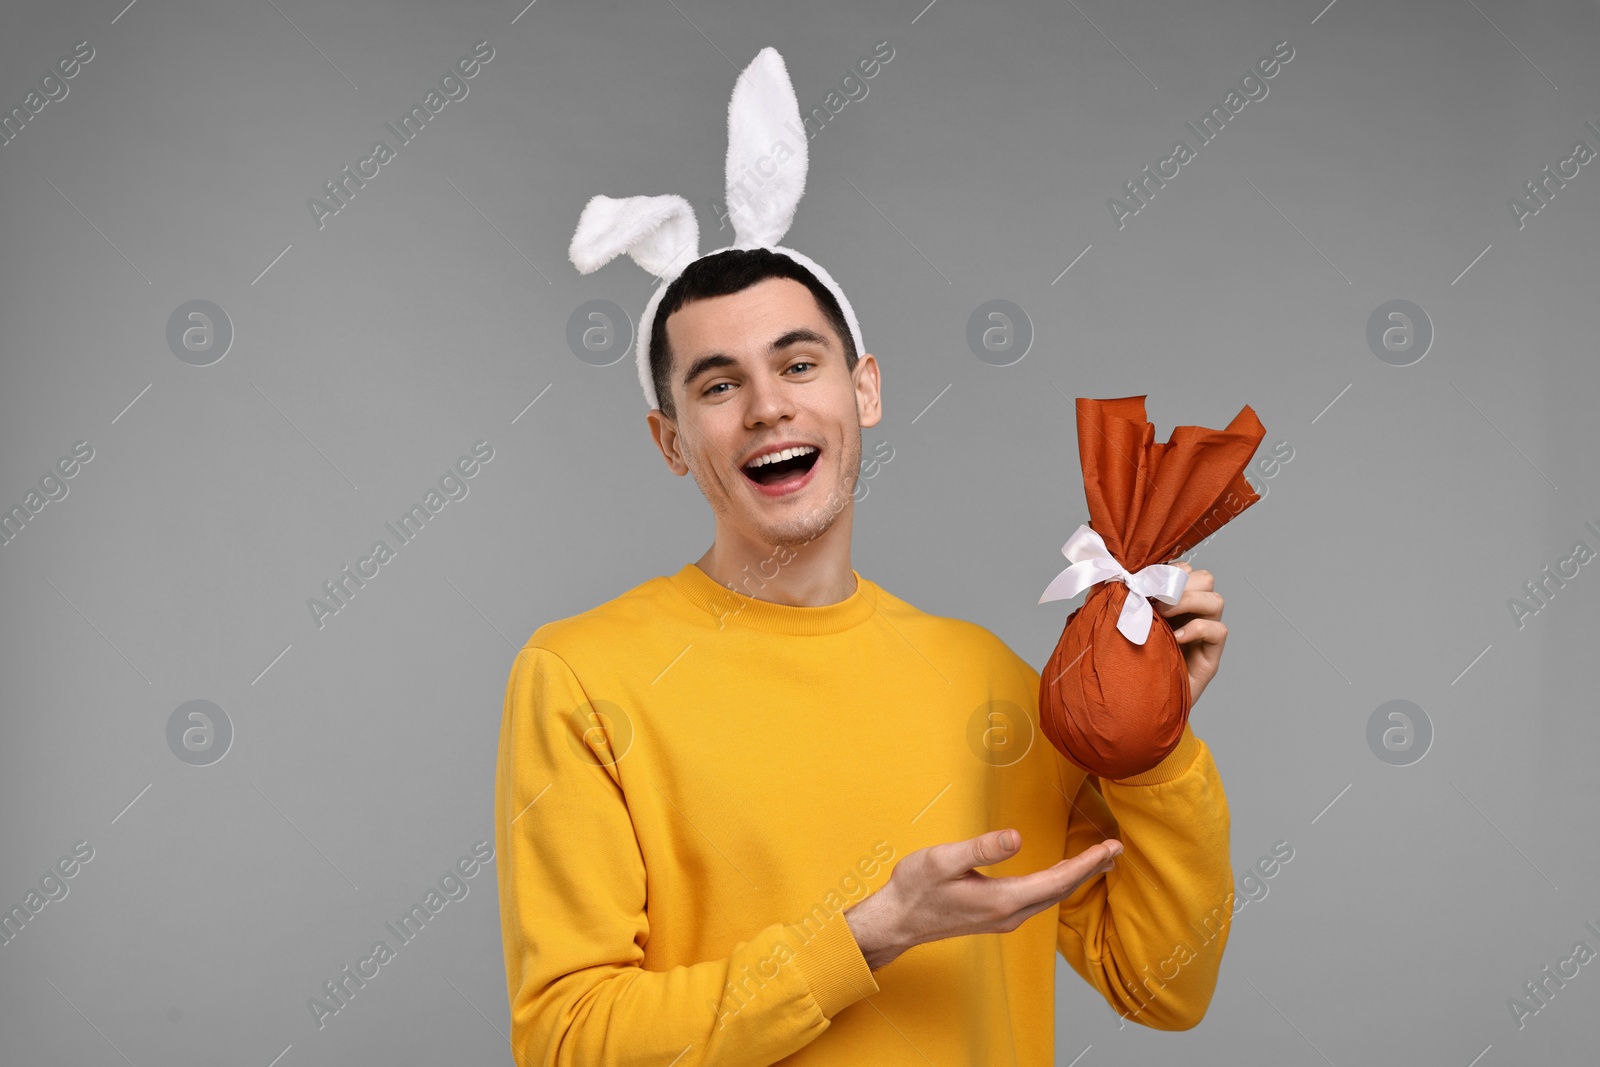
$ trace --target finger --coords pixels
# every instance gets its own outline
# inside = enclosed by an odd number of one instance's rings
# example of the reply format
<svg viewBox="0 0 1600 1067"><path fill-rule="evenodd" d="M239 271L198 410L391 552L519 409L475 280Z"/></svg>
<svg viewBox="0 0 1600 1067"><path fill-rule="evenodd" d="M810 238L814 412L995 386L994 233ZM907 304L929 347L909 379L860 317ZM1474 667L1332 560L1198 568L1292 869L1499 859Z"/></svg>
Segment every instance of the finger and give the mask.
<svg viewBox="0 0 1600 1067"><path fill-rule="evenodd" d="M1035 915L1050 908L1055 907L1071 896L1082 886L1081 882L1064 893L1029 906L1011 916L1011 921L1007 924L1013 929Z"/></svg>
<svg viewBox="0 0 1600 1067"><path fill-rule="evenodd" d="M1174 636L1180 645L1192 644L1196 642L1219 645L1224 641L1227 633L1227 626L1219 620L1207 619L1193 619L1174 631Z"/></svg>
<svg viewBox="0 0 1600 1067"><path fill-rule="evenodd" d="M1059 904L1076 893L1084 884L1096 877L1107 873L1115 866L1111 860L1105 862L1089 869L1071 868L1076 872L1069 877L1063 877L1058 883L1046 890L1047 894L1043 899L1031 900L1027 897L1019 898L1024 905L1011 916L1016 925L1041 911Z"/></svg>
<svg viewBox="0 0 1600 1067"><path fill-rule="evenodd" d="M1191 614L1213 618L1220 618L1225 602L1224 598L1214 591L1192 590L1187 589L1175 604L1168 605L1159 600L1155 601L1159 614L1168 618L1181 614Z"/></svg>
<svg viewBox="0 0 1600 1067"><path fill-rule="evenodd" d="M1046 907L1052 898L1059 900L1075 891L1079 884L1122 852L1122 843L1113 838L1101 842L1044 870L1025 875L1011 876L992 879L993 891L1009 902L1009 910L1016 911L1042 904Z"/></svg>
<svg viewBox="0 0 1600 1067"><path fill-rule="evenodd" d="M937 872L948 878L957 877L973 869L998 863L1015 855L1020 845L1020 833L1010 828L988 832L970 840L932 846L928 852ZM1008 834L1014 844L1007 844Z"/></svg>

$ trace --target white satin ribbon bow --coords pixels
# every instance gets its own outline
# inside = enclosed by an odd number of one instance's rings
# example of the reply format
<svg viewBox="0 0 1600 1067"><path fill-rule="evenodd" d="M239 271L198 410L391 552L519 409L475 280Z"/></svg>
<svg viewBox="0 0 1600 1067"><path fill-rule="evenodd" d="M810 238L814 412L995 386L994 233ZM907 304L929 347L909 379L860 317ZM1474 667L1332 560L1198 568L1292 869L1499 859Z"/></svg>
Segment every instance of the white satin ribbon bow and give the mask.
<svg viewBox="0 0 1600 1067"><path fill-rule="evenodd" d="M1109 552L1102 538L1085 523L1075 530L1063 547L1062 552L1072 563L1051 581L1038 603L1070 598L1101 581L1116 580L1124 582L1130 591L1119 614L1117 629L1134 644L1144 645L1153 620L1153 610L1147 598L1153 597L1169 604L1177 604L1187 583L1188 573L1178 567L1166 564L1152 564L1135 573L1128 572Z"/></svg>

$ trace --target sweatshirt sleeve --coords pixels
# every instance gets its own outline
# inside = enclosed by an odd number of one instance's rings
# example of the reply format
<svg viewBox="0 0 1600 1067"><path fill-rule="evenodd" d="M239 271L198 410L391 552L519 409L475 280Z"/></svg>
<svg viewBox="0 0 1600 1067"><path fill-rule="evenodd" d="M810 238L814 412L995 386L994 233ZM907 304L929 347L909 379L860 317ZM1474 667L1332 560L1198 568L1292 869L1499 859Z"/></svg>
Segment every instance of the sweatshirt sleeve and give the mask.
<svg viewBox="0 0 1600 1067"><path fill-rule="evenodd" d="M827 1031L836 1012L879 989L841 912L816 929L803 920L773 922L733 945L729 956L653 971L642 966L649 929L646 870L619 773L622 730L613 728L614 706L590 699L565 661L547 648L531 645L519 652L509 676L498 751L495 795L497 871L514 1062L520 1066L671 1063L676 1067L763 1067L791 1054Z"/></svg>
<svg viewBox="0 0 1600 1067"><path fill-rule="evenodd" d="M1156 767L1128 779L1107 781L1086 774L1069 803L1066 855L1074 855L1110 836L1125 846L1111 873L1091 879L1060 904L1056 944L1070 966L1096 989L1119 1014L1157 1030L1186 1030L1202 1021L1214 992L1233 911L1233 879L1230 864L1229 815L1221 778L1208 747L1186 725L1178 746ZM1062 758L1057 769L1073 767Z"/></svg>

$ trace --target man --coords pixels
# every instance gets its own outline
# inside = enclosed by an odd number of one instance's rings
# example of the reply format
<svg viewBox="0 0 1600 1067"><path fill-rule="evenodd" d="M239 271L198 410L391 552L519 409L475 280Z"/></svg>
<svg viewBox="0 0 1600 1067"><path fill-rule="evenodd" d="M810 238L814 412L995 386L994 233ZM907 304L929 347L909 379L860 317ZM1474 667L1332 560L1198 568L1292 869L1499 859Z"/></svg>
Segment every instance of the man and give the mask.
<svg viewBox="0 0 1600 1067"><path fill-rule="evenodd" d="M1190 1029L1206 1013L1233 914L1226 797L1209 749L1186 726L1181 744L1153 770L1118 783L1090 778L1036 736L1038 674L982 626L923 613L852 569L850 543L863 428L881 419L880 370L872 354L856 353L838 303L810 271L770 248L724 250L694 262L666 289L653 319L648 367L660 405L647 415L654 440L674 474L692 473L713 511L716 538L700 559L577 616L540 626L516 658L508 683L497 768L496 842L514 1057L519 1065L1050 1064L1053 1053L1056 951L1120 1014L1155 1029ZM1191 572L1180 602L1152 606L1178 624L1195 700L1216 672L1226 633L1210 574Z"/></svg>

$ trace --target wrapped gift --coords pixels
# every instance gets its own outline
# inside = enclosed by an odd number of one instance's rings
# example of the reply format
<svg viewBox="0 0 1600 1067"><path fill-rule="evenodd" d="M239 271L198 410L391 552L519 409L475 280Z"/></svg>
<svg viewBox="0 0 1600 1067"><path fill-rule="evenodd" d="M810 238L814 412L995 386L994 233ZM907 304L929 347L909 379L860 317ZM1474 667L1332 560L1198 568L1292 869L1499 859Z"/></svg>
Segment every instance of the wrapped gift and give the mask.
<svg viewBox="0 0 1600 1067"><path fill-rule="evenodd" d="M1079 451L1090 521L1074 532L1062 549L1071 564L1048 585L1039 603L1070 598L1089 588L1085 602L1071 614L1040 680L1039 707L1043 733L1065 757L1090 774L1116 781L1154 767L1178 745L1189 716L1191 698L1186 660L1167 620L1154 612L1149 598L1177 604L1189 575L1170 563L1260 499L1243 474L1266 431L1247 404L1223 430L1177 425L1165 443L1157 443L1141 396L1103 400L1076 399Z"/></svg>

